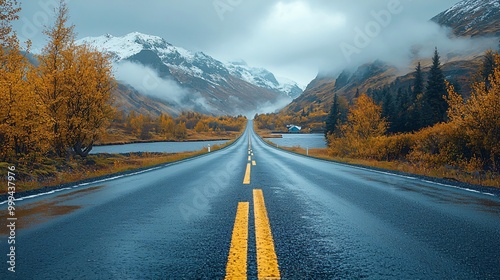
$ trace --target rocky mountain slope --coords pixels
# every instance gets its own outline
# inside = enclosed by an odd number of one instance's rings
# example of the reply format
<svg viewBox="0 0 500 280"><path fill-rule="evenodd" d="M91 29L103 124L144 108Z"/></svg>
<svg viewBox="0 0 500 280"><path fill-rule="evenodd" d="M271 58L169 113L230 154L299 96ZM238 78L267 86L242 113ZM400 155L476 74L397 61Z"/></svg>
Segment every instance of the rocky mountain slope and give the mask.
<svg viewBox="0 0 500 280"><path fill-rule="evenodd" d="M452 28L454 34L458 36L500 35L500 2L497 0L465 0L458 3L447 10L436 16L431 20L441 25Z"/></svg>
<svg viewBox="0 0 500 280"><path fill-rule="evenodd" d="M139 107L143 102L150 107L156 102L163 103L162 107L171 113L186 110L193 110L205 113L218 114L243 114L255 111L263 106L272 108L281 106L301 94L302 90L293 82L280 83L271 72L264 69L250 67L244 63L223 63L202 52L192 52L182 48L174 46L159 37L134 32L121 37L115 37L108 34L100 37L90 37L79 40L78 44L86 43L111 54L115 63L116 75L122 85L119 89L122 97L127 92L134 92L147 96L140 101L135 99L135 104L121 99L121 109L139 111L144 109Z"/></svg>
<svg viewBox="0 0 500 280"><path fill-rule="evenodd" d="M300 112L303 108L318 107L325 111L329 110L335 93L350 100L355 96L356 92L365 93L390 85L396 88L407 89L412 83L414 73L405 69L401 71L395 67L378 60L368 62L350 71L346 70L340 73L321 73L308 85L303 94L286 107L282 112L289 113ZM455 34L459 36L481 36L500 37L500 2L496 0L464 0L436 16L432 20L438 23L452 28ZM483 54L479 53L460 54L454 53L447 54L442 52L441 57L442 68L446 79L461 88L463 93L467 94L472 79L476 73ZM426 59L418 59L422 64L424 74L429 68L431 62L430 57ZM415 68L417 60L413 65L408 65L409 69Z"/></svg>

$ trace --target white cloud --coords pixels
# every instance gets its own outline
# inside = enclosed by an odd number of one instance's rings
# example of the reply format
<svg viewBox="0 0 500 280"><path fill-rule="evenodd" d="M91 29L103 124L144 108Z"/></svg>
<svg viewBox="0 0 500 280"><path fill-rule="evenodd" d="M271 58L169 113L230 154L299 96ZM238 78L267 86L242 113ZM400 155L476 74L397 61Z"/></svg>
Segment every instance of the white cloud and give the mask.
<svg viewBox="0 0 500 280"><path fill-rule="evenodd" d="M182 109L194 109L195 107L204 109L207 111L212 111L212 109L207 103L205 99L197 92L193 92L180 86L177 82L171 79L159 77L156 71L148 67L135 63L127 61L123 61L114 65L116 79L131 86L138 91L146 95L164 100L177 106Z"/></svg>
<svg viewBox="0 0 500 280"><path fill-rule="evenodd" d="M241 114L245 116L249 119L253 119L254 115L258 113L258 114L275 113L289 104L290 104L291 99L283 97L274 102L269 102L269 101L263 104L259 105L259 106L258 110L255 110L247 112Z"/></svg>

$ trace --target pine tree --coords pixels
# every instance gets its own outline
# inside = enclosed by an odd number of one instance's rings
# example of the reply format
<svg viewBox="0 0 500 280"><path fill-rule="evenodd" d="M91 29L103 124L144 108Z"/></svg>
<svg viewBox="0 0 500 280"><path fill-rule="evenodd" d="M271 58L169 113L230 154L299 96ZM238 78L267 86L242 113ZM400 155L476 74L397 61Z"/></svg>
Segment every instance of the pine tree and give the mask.
<svg viewBox="0 0 500 280"><path fill-rule="evenodd" d="M436 48L434 53L433 62L429 74L426 90L424 93L422 102L421 123L422 127L427 127L446 120L446 114L448 107L446 100L447 93L444 75L441 69L440 58L437 48Z"/></svg>
<svg viewBox="0 0 500 280"><path fill-rule="evenodd" d="M335 131L337 127L339 120L340 111L339 107L338 98L337 94L334 95L334 100L331 108L326 120L325 133L325 137L328 138L328 135L333 134Z"/></svg>
<svg viewBox="0 0 500 280"><path fill-rule="evenodd" d="M408 132L409 108L410 104L409 99L409 95L413 95L412 94L411 86L409 89L405 90L399 87L396 98L396 104L395 117L392 121L394 122L391 124L392 132Z"/></svg>
<svg viewBox="0 0 500 280"><path fill-rule="evenodd" d="M479 72L480 74L480 78L479 82L485 82L486 89L489 89L490 85L490 77L493 73L496 66L494 54L495 53L491 50L487 50L483 56L482 64Z"/></svg>
<svg viewBox="0 0 500 280"><path fill-rule="evenodd" d="M413 87L411 91L411 96L409 97L410 101L408 105L407 120L406 131L416 131L423 127L422 123L422 119L421 115L424 105L422 104L424 91L424 80L421 65L419 61L415 70L415 78L413 83Z"/></svg>
<svg viewBox="0 0 500 280"><path fill-rule="evenodd" d="M395 113L395 105L393 100L392 93L388 90L385 94L384 98L382 102L382 115L389 123L390 124L389 129L390 132L395 132L393 126L395 118L396 118Z"/></svg>
<svg viewBox="0 0 500 280"><path fill-rule="evenodd" d="M413 95L412 97L413 101L416 100L417 95L423 93L424 91L424 83L422 71L420 62L418 62L418 64L416 68L415 77L415 79L413 85L413 92L412 90Z"/></svg>

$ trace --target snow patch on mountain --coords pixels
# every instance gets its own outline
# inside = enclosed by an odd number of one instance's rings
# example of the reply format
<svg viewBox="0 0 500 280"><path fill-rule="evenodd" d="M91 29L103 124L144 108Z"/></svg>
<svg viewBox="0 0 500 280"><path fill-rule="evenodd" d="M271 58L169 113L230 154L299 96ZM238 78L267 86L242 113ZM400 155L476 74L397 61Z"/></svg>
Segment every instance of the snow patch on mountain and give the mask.
<svg viewBox="0 0 500 280"><path fill-rule="evenodd" d="M285 78L277 79L274 74L267 70L263 68L258 68L249 66L244 60L235 61L226 63L225 65L231 74L242 79L247 82L257 86L280 92L291 98L295 98L299 96L304 90L298 86L296 82Z"/></svg>
<svg viewBox="0 0 500 280"><path fill-rule="evenodd" d="M289 98L294 98L301 94L303 90L295 82L288 80L281 84L276 78L273 73L263 68L250 67L244 61L223 63L202 52L192 52L183 48L171 45L162 38L157 36L143 34L138 32L134 32L121 37L115 37L108 34L98 37L88 37L77 41L77 44L88 44L96 48L101 51L107 52L112 54L115 62L125 60L139 53L144 50L151 50L159 57L164 64L174 71L204 80L211 84L219 86L227 82L227 80L231 75L251 84L260 87L274 91Z"/></svg>
<svg viewBox="0 0 500 280"><path fill-rule="evenodd" d="M498 32L498 28L500 23L500 2L497 0L463 0L435 17L432 20L442 25L452 27L457 35L490 33L494 34Z"/></svg>
<svg viewBox="0 0 500 280"><path fill-rule="evenodd" d="M461 14L468 14L470 15L477 12L483 10L481 9L488 8L491 12L490 6L493 7L500 8L500 3L496 0L464 0L454 5L443 13L445 14L452 17L450 18L457 17Z"/></svg>

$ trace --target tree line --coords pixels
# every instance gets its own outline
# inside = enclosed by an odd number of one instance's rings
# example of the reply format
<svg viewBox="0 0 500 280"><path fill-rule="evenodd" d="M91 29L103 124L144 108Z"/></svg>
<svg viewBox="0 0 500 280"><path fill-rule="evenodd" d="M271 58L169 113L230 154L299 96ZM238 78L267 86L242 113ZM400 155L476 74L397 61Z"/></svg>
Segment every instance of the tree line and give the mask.
<svg viewBox="0 0 500 280"><path fill-rule="evenodd" d="M122 112L118 112L116 116L111 123L110 129L120 130L125 134L134 136L141 140L148 140L153 139L167 141L183 140L187 138L189 130L195 133L214 133L217 135L222 135L228 132L238 132L244 129L247 121L246 117L240 115L235 117L229 116L210 116L194 112L183 112L177 117L173 117L166 114L162 114L158 116L154 116L136 113L134 110L128 113Z"/></svg>
<svg viewBox="0 0 500 280"><path fill-rule="evenodd" d="M470 96L465 98L457 92L456 87L445 80L440 65L437 48L433 58L433 64L430 70L425 85L420 62L417 66L413 83L409 89L399 89L395 92L387 89L375 90L357 97L347 111L342 109L336 95L326 122L326 134L330 153L334 156L384 160L401 160L431 168L447 166L469 171L499 171L500 147L500 55L490 50L485 53L482 65L475 79L472 83Z"/></svg>
<svg viewBox="0 0 500 280"><path fill-rule="evenodd" d="M428 73L427 83L424 79L424 75L420 61L416 66L413 83L407 88L396 87L396 83L391 84L381 88L371 89L367 90L366 94L377 104L381 106L382 112L382 116L388 121L388 125L387 129L389 133L413 132L446 120L447 103L444 97L447 93L445 79L441 69L440 56L436 47L432 61L432 65ZM338 124L344 122L347 117L347 107L338 104L338 98L336 95L326 121L325 135L334 133ZM358 90L355 97L356 99L360 95Z"/></svg>
<svg viewBox="0 0 500 280"><path fill-rule="evenodd" d="M2 101L0 108L0 161L33 162L41 160L44 156L63 157L71 153L83 156L87 155L95 142L106 127L114 112L112 105L111 92L115 85L111 66L110 57L86 45L76 46L75 41L74 26L68 24L68 8L62 0L55 14L55 23L44 31L49 41L39 55L35 55L36 64L30 62L30 41L26 42L26 48L22 47L16 34L12 29L12 21L17 20L20 7L16 0L1 0L0 5L0 96Z"/></svg>

